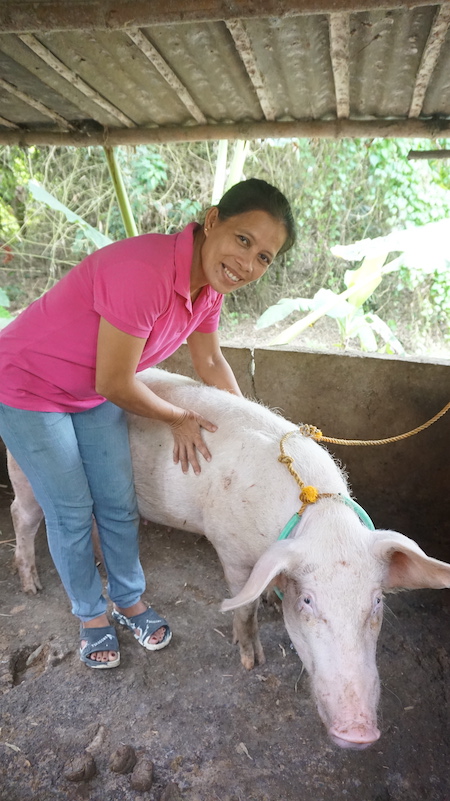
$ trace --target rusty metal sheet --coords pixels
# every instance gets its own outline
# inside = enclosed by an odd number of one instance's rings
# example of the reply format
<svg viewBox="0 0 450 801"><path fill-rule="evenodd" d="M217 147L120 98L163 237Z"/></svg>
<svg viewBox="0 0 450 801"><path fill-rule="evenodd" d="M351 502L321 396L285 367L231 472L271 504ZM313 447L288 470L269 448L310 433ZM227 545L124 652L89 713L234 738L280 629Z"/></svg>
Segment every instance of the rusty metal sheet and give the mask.
<svg viewBox="0 0 450 801"><path fill-rule="evenodd" d="M93 136L132 142L217 138L278 136L289 130L294 135L338 136L343 135L378 135L395 121L397 135L450 135L450 1L438 5L397 2L370 0L321 2L313 13L306 0L272 0L268 3L237 0L224 4L214 0L191 0L184 6L177 0L159 5L128 0L83 2L68 5L56 0L18 1L2 0L0 18L0 143L40 141L48 131L64 135L62 142L84 144ZM35 30L33 35L9 32L22 20L23 30ZM86 27L86 18L92 19L92 28ZM80 19L72 14L76 5Z"/></svg>

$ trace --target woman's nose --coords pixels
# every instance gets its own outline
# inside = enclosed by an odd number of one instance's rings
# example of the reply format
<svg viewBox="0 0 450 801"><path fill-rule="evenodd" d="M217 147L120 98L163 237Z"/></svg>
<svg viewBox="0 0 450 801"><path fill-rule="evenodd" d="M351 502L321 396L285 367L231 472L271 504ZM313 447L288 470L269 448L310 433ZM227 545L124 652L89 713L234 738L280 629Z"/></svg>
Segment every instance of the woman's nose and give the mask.
<svg viewBox="0 0 450 801"><path fill-rule="evenodd" d="M249 252L244 253L239 255L236 260L238 263L242 271L246 273L251 273L253 268L253 255Z"/></svg>

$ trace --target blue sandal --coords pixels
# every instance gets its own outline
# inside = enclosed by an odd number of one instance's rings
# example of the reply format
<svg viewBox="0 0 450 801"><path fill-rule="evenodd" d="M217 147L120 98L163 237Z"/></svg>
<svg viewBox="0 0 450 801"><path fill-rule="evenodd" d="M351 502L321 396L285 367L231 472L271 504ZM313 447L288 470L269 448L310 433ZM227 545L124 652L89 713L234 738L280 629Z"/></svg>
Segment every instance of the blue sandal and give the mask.
<svg viewBox="0 0 450 801"><path fill-rule="evenodd" d="M148 650L153 651L159 650L168 645L172 637L172 633L166 620L160 616L149 606L144 612L130 617L126 617L115 609L112 612L112 616L115 621L133 631L135 637L142 646ZM163 627L166 631L162 641L158 643L149 643L151 637L158 629Z"/></svg>
<svg viewBox="0 0 450 801"><path fill-rule="evenodd" d="M80 625L80 640L85 640L86 644L82 647L80 645L80 660L90 667L96 669L107 669L117 667L120 663L119 644L115 630L112 626L93 628L86 628ZM90 654L95 653L101 651L113 651L117 653L117 659L106 662L100 662L90 658Z"/></svg>

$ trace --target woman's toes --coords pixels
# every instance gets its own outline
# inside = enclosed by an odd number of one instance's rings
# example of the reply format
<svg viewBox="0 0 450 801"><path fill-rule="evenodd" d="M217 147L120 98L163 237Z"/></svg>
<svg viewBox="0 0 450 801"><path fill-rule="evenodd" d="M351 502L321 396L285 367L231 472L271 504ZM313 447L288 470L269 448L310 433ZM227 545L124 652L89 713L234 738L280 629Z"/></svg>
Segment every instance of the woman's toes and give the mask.
<svg viewBox="0 0 450 801"><path fill-rule="evenodd" d="M165 629L166 628L162 627L153 633L149 641L153 644L158 644L163 640L165 633Z"/></svg>
<svg viewBox="0 0 450 801"><path fill-rule="evenodd" d="M89 655L89 658L94 661L104 662L113 661L117 658L117 652L94 652ZM86 641L82 640L80 644L82 649L86 645Z"/></svg>

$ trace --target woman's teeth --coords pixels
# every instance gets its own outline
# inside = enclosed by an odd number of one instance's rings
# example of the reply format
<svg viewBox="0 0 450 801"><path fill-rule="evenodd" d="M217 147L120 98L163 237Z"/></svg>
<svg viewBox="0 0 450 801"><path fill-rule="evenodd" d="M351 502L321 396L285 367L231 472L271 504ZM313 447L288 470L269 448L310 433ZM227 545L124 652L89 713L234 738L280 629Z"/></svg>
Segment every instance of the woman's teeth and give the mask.
<svg viewBox="0 0 450 801"><path fill-rule="evenodd" d="M224 271L228 278L234 282L238 282L240 279L232 273L230 272L226 266L224 266Z"/></svg>

